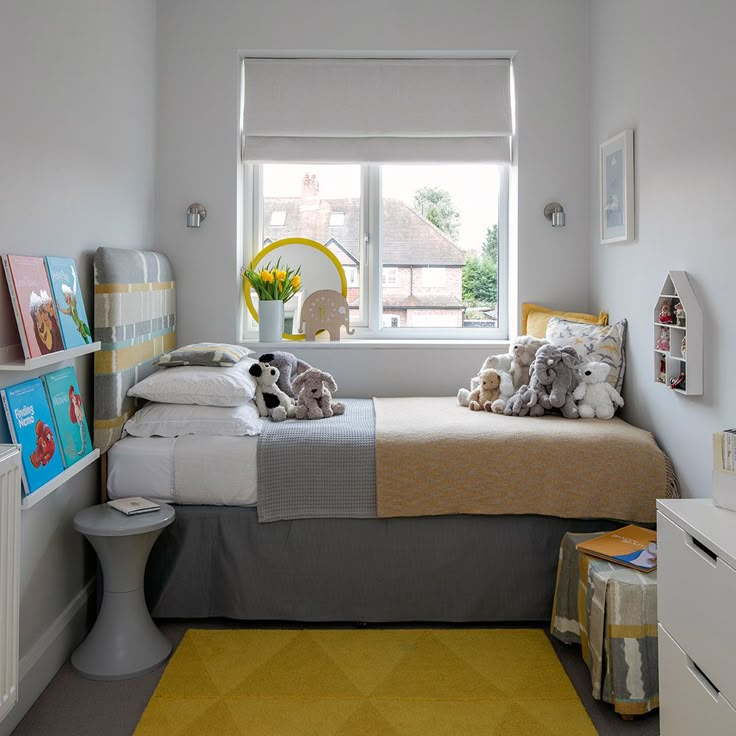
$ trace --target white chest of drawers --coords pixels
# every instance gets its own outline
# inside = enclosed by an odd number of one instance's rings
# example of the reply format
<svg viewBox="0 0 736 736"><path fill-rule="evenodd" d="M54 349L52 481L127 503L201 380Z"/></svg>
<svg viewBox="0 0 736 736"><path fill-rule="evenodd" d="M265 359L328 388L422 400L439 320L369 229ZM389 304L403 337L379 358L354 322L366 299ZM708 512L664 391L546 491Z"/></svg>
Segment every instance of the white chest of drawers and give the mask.
<svg viewBox="0 0 736 736"><path fill-rule="evenodd" d="M736 732L736 512L715 507L710 499L658 500L658 587L660 730L661 736L734 736Z"/></svg>

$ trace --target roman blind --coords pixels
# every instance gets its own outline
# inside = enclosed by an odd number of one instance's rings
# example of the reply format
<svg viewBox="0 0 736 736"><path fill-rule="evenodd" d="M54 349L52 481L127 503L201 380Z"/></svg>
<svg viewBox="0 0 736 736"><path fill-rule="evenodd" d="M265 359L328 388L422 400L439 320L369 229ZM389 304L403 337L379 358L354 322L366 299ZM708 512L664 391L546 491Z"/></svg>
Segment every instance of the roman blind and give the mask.
<svg viewBox="0 0 736 736"><path fill-rule="evenodd" d="M512 129L510 60L488 59L246 59L244 67L244 159L253 162L373 162L378 163L445 162L509 162Z"/></svg>

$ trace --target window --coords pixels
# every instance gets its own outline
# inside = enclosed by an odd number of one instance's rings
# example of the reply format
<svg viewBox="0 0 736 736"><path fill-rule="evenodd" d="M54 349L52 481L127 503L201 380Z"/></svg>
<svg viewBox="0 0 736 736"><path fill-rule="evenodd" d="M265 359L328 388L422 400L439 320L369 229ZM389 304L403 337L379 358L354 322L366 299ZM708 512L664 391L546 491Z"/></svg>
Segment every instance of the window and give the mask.
<svg viewBox="0 0 736 736"><path fill-rule="evenodd" d="M389 287L394 287L398 285L399 279L399 269L395 267L383 267L382 272L382 285Z"/></svg>
<svg viewBox="0 0 736 736"><path fill-rule="evenodd" d="M295 235L323 242L343 267L357 270L347 290L352 322L359 336L438 338L464 337L507 338L507 264L508 176L512 153L515 99L513 65L509 58L457 58L441 54L436 58L245 58L241 80L242 146L247 196L243 221L253 227L246 235L245 257L252 257L266 240ZM287 212L284 226L270 226L273 211ZM305 271L304 292L317 288ZM309 110L309 115L294 115L294 110Z"/></svg>
<svg viewBox="0 0 736 736"><path fill-rule="evenodd" d="M447 271L445 267L429 267L422 269L421 275L421 284L423 288L442 288L446 286L447 280Z"/></svg>
<svg viewBox="0 0 736 736"><path fill-rule="evenodd" d="M286 222L286 217L287 213L283 210L272 210L270 218L270 224L272 227L277 226L284 226Z"/></svg>
<svg viewBox="0 0 736 736"><path fill-rule="evenodd" d="M355 287L359 286L359 272L357 267L353 266L344 267L347 283L349 287Z"/></svg>
<svg viewBox="0 0 736 736"><path fill-rule="evenodd" d="M352 323L360 336L451 337L468 336L505 337L505 272L506 264L507 166L500 164L419 164L403 165L293 164L267 164L253 165L253 212L255 252L274 240L290 236L305 237L326 245L345 270ZM311 279L304 273L305 289L308 293ZM366 261L371 268L360 268Z"/></svg>

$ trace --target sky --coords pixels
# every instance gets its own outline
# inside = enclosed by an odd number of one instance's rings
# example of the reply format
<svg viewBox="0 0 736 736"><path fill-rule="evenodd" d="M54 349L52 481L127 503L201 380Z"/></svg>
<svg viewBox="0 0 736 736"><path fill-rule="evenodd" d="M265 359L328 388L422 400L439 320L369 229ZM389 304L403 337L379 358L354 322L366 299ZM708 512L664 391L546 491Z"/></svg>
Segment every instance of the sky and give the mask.
<svg viewBox="0 0 736 736"><path fill-rule="evenodd" d="M480 250L488 227L498 222L498 195L500 182L497 166L485 164L423 164L419 165L383 165L383 197L398 198L413 208L414 194L420 187L437 186L449 191L454 207L460 212L460 225L457 244L465 250ZM316 175L320 188L320 196L325 199L360 197L360 165L267 164L263 166L264 196L296 197L301 195L303 177L307 173Z"/></svg>

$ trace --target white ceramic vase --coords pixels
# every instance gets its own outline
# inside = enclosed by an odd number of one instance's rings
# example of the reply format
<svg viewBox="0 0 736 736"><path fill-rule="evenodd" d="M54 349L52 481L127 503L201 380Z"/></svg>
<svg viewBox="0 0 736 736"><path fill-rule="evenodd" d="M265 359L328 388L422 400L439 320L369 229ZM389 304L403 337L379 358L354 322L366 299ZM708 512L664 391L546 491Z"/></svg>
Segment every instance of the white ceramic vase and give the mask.
<svg viewBox="0 0 736 736"><path fill-rule="evenodd" d="M261 300L259 303L259 342L277 342L282 340L282 336L284 329L284 302L281 300Z"/></svg>

